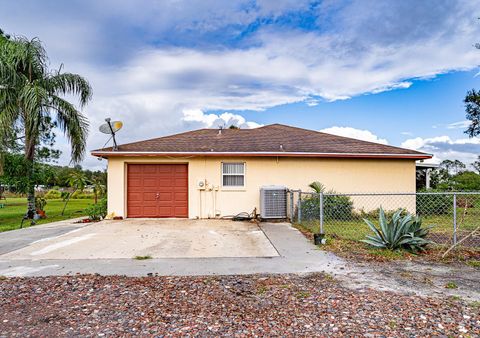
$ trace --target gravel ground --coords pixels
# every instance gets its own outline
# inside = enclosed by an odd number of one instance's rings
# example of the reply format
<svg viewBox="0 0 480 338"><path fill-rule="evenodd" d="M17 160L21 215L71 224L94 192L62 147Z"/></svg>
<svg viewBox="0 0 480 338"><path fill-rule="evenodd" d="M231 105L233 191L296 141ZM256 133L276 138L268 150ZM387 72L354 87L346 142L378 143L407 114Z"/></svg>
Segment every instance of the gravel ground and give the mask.
<svg viewBox="0 0 480 338"><path fill-rule="evenodd" d="M429 298L369 290L354 291L344 287L327 275L313 274L305 276L289 275L257 276L188 277L155 277L131 278L119 276L105 277L95 275L33 278L9 278L0 280L0 336L78 336L107 335L214 336L218 335L241 336L392 336L463 336L467 337L480 336L480 315L478 306L451 299Z"/></svg>

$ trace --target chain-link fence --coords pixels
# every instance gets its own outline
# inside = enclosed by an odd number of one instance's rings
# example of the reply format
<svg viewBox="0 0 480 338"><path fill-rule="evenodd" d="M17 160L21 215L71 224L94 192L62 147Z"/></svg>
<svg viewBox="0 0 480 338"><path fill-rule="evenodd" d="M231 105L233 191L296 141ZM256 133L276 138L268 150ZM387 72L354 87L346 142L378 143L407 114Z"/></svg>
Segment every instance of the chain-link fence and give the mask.
<svg viewBox="0 0 480 338"><path fill-rule="evenodd" d="M402 193L367 193L343 194L303 192L298 190L290 190L288 198L288 215L292 222L300 224L314 233L323 233L330 236L353 240L365 239L366 235L372 234L364 219L370 220L377 225L380 207L382 207L388 218L399 208L421 217L423 226L433 225L435 227L429 231L429 239L438 244L450 245L459 242L462 246L480 247L480 235L465 237L480 225L480 192Z"/></svg>

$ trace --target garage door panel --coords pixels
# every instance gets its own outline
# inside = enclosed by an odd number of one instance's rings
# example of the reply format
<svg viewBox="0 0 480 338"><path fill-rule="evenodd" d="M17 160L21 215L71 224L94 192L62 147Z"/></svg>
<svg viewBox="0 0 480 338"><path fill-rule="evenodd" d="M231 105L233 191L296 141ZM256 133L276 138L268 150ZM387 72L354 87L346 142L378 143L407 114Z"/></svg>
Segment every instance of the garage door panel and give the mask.
<svg viewBox="0 0 480 338"><path fill-rule="evenodd" d="M158 209L160 218L161 217L175 217L174 213L174 209L173 206L160 206Z"/></svg>
<svg viewBox="0 0 480 338"><path fill-rule="evenodd" d="M185 166L180 166L175 168L175 173L178 174L186 174L187 172L187 167Z"/></svg>
<svg viewBox="0 0 480 338"><path fill-rule="evenodd" d="M186 206L176 206L175 209L174 214L175 212L175 217L188 217L188 207Z"/></svg>
<svg viewBox="0 0 480 338"><path fill-rule="evenodd" d="M157 168L159 173L170 173L174 172L174 167L177 165L159 165Z"/></svg>
<svg viewBox="0 0 480 338"><path fill-rule="evenodd" d="M157 166L155 165L138 165L141 166L143 170L141 172L145 174L157 173Z"/></svg>
<svg viewBox="0 0 480 338"><path fill-rule="evenodd" d="M128 195L129 202L139 202L143 201L143 194L141 193L134 192L130 192Z"/></svg>
<svg viewBox="0 0 480 338"><path fill-rule="evenodd" d="M156 187L157 185L157 179L154 177L147 177L149 178L144 178L142 184L143 182L143 187Z"/></svg>
<svg viewBox="0 0 480 338"><path fill-rule="evenodd" d="M144 192L143 195L143 201L146 202L156 202L156 193L154 192Z"/></svg>
<svg viewBox="0 0 480 338"><path fill-rule="evenodd" d="M127 170L127 217L188 217L188 166L185 164L129 164Z"/></svg>
<svg viewBox="0 0 480 338"><path fill-rule="evenodd" d="M157 217L157 209L158 209L156 205L154 206L145 206L142 208L143 216L141 217Z"/></svg>
<svg viewBox="0 0 480 338"><path fill-rule="evenodd" d="M135 174L143 172L143 167L141 166L136 166L132 165L131 167L130 165L128 169L129 173L130 174Z"/></svg>
<svg viewBox="0 0 480 338"><path fill-rule="evenodd" d="M132 175L129 180L128 185L134 187L140 186L142 184L142 180L141 177L135 177Z"/></svg>
<svg viewBox="0 0 480 338"><path fill-rule="evenodd" d="M183 178L175 178L174 183L175 187L186 187L188 183L188 180L187 180Z"/></svg>
<svg viewBox="0 0 480 338"><path fill-rule="evenodd" d="M175 192L174 195L174 201L178 203L178 202L185 203L187 203L186 202L188 198L188 193L184 192Z"/></svg>
<svg viewBox="0 0 480 338"><path fill-rule="evenodd" d="M160 192L158 200L160 201L158 202L167 202L171 203L172 201L172 197L173 193L171 192Z"/></svg>
<svg viewBox="0 0 480 338"><path fill-rule="evenodd" d="M161 178L157 180L158 184L158 187L161 188L168 188L173 187L173 182L171 178Z"/></svg>

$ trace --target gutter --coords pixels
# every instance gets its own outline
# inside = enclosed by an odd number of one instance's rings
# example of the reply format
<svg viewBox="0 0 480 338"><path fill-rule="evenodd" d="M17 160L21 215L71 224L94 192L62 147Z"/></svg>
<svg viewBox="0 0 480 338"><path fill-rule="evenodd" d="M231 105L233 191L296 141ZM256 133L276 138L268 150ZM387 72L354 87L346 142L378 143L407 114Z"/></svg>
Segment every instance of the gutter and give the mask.
<svg viewBox="0 0 480 338"><path fill-rule="evenodd" d="M139 156L170 156L174 157L191 156L206 156L211 157L226 156L235 157L239 156L243 157L247 156L254 157L310 157L333 158L386 158L409 159L429 159L434 156L431 154L401 154L379 153L323 153L301 152L159 152L137 151L92 151L91 154L98 157Z"/></svg>

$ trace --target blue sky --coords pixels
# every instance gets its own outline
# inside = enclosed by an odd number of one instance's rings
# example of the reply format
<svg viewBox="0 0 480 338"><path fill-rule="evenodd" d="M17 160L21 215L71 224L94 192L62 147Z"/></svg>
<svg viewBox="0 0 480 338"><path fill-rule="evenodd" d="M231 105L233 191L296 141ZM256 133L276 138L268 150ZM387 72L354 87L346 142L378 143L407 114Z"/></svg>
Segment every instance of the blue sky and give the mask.
<svg viewBox="0 0 480 338"><path fill-rule="evenodd" d="M192 1L173 0L155 1L57 1L1 0L0 27L8 33L40 38L45 44L54 68L64 62L65 70L82 74L91 81L95 96L85 111L92 124L88 147L94 149L103 145L107 138L96 130L105 117L124 120L125 126L118 136L120 143L160 136L191 129L234 123L246 128L272 123L282 123L432 152L436 161L448 158L471 162L480 152L480 140L468 138L463 132L465 125L463 99L467 90L480 87L479 69L480 51L472 46L480 40L480 0L421 1L373 0L324 1L283 0L271 1ZM69 163L68 143L60 137L57 144L64 152L61 163ZM82 165L92 168L105 166L88 155Z"/></svg>

